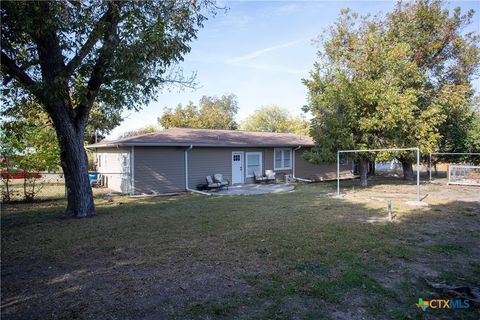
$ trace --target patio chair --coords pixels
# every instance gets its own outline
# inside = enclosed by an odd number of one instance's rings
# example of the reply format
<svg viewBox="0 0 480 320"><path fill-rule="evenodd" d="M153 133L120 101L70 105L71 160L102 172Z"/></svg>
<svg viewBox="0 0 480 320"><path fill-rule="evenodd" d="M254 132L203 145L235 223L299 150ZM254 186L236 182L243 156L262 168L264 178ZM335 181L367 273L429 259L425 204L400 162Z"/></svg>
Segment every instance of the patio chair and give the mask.
<svg viewBox="0 0 480 320"><path fill-rule="evenodd" d="M272 170L266 170L265 172L266 182L269 183L275 183L276 181L275 172Z"/></svg>
<svg viewBox="0 0 480 320"><path fill-rule="evenodd" d="M225 179L222 174L214 174L214 182L216 183L220 183L220 188L226 188L228 190L229 183L228 179Z"/></svg>
<svg viewBox="0 0 480 320"><path fill-rule="evenodd" d="M254 179L255 183L266 183L267 181L267 177L263 176L257 173L259 172L255 171L253 172L254 174Z"/></svg>
<svg viewBox="0 0 480 320"><path fill-rule="evenodd" d="M207 189L209 190L213 190L217 191L221 188L221 184L219 183L214 182L213 178L210 176L206 176L207 185Z"/></svg>

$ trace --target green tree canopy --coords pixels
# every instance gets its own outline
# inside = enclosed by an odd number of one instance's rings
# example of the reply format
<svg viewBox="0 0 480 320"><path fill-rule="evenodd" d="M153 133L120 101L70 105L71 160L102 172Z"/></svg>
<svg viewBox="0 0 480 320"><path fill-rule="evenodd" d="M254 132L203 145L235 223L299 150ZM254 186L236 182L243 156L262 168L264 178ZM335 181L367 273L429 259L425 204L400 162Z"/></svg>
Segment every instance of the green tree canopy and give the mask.
<svg viewBox="0 0 480 320"><path fill-rule="evenodd" d="M400 2L393 13L383 17L361 17L347 10L343 10L339 19L325 34L322 48L319 52L319 61L315 63L309 79L305 79L304 84L309 88L309 104L306 109L313 113L312 130L317 145L316 152L306 155L310 160L324 162L335 161L336 150L343 149L397 148L419 146L423 152L436 150L442 138L442 132L450 113L458 112L466 115L464 106L469 105L472 93L470 81L478 63L479 53L475 35L461 35L461 29L470 22L471 12L461 16L459 9L452 14L442 9L439 1L420 1L416 3L404 4ZM401 153L396 156L403 162L405 175L411 171L411 158L408 153ZM366 158L360 155L362 184L366 186ZM445 38L443 28L452 29ZM454 50L457 43L463 50Z"/></svg>
<svg viewBox="0 0 480 320"><path fill-rule="evenodd" d="M55 132L49 123L49 121L45 114L38 114L34 117L30 117L14 122L3 122L0 126L2 137L0 145L2 156L10 161L10 166L20 170L31 171L45 171L54 170L58 168L60 164L59 151L59 146L57 142Z"/></svg>
<svg viewBox="0 0 480 320"><path fill-rule="evenodd" d="M121 110L112 108L112 109L105 106L101 107L95 103L90 113L87 126L85 132L85 136L84 140L86 144L92 144L97 142L103 139L115 128L120 125L123 120L121 114Z"/></svg>
<svg viewBox="0 0 480 320"><path fill-rule="evenodd" d="M193 102L189 102L189 104L184 107L180 104L174 109L166 108L163 115L157 119L159 123L163 128L177 127L188 128L221 129L237 129L237 124L235 121L235 117L238 111L238 104L236 96L232 93L227 95L223 95L221 98L215 97L203 96L199 102L199 106L194 105Z"/></svg>
<svg viewBox="0 0 480 320"><path fill-rule="evenodd" d="M157 132L161 129L155 125L148 125L131 131L125 132L119 136L121 137L120 138L132 137L133 136L151 133Z"/></svg>
<svg viewBox="0 0 480 320"><path fill-rule="evenodd" d="M471 109L474 92L472 85L472 81L478 74L480 60L479 39L479 34L475 32L465 32L466 27L472 23L473 9L462 15L460 8L456 8L452 11L443 8L444 1L440 0L427 1L423 0L415 2L398 2L395 10L387 15L388 26L387 39L391 42L400 42L408 44L411 48L409 57L418 66L424 77L420 88L415 88L418 92L418 109L423 110L434 104L438 105L445 119L437 126L439 138L436 144L422 151L438 150L442 152L469 152L466 144L469 128L474 125L474 115Z"/></svg>
<svg viewBox="0 0 480 320"><path fill-rule="evenodd" d="M480 153L480 113L476 112L473 117L472 125L470 126L466 136L466 143L467 151L473 153Z"/></svg>
<svg viewBox="0 0 480 320"><path fill-rule="evenodd" d="M2 107L0 111L0 116L3 122L7 122L7 126L13 130L17 128L12 134L21 129L24 122L34 123L38 126L42 126L51 129L55 138L50 141L51 144L59 144L55 134L55 129L51 120L40 103L29 99L24 99L17 101L12 101L7 99L6 103ZM98 105L96 102L92 107L86 128L85 127L84 144L92 144L103 139L116 127L123 121L121 114L121 110Z"/></svg>
<svg viewBox="0 0 480 320"><path fill-rule="evenodd" d="M241 130L254 131L281 132L288 133L292 133L306 135L309 133L309 122L299 116L295 117L290 114L287 110L275 105L270 106L264 106L256 110L243 121L241 122L240 126Z"/></svg>
<svg viewBox="0 0 480 320"><path fill-rule="evenodd" d="M466 151L472 153L480 153L480 96L476 96L474 100L474 104L472 106L472 115L473 113L471 124L468 129L466 135L465 139L465 143ZM471 159L468 160L477 162L479 164L480 160L478 157Z"/></svg>
<svg viewBox="0 0 480 320"><path fill-rule="evenodd" d="M40 171L45 171L56 170L60 166L59 147L56 136L55 131L47 114L43 112L38 112L38 106L33 103L24 102L18 109L16 114L16 118L8 117L6 113L2 114L2 121L0 125L0 155L2 159L1 171L4 173L2 179L5 185L3 196L6 202L12 200L12 195L9 191L9 174L19 171L24 172L24 200L33 200L38 190L35 187L36 174Z"/></svg>
<svg viewBox="0 0 480 320"><path fill-rule="evenodd" d="M1 68L4 93L9 96L18 95L33 96L43 107L52 121L60 144L61 162L66 181L68 202L66 215L70 217L84 217L95 213L92 193L89 182L87 158L84 148L85 129L95 103L107 114L112 110L132 109L136 110L156 97L160 89L169 84L192 85L192 79L183 77L178 66L190 49L189 43L196 38L198 32L207 18L217 8L210 0L192 1L115 1L94 0L90 1L2 1L0 5L2 18L1 31Z"/></svg>

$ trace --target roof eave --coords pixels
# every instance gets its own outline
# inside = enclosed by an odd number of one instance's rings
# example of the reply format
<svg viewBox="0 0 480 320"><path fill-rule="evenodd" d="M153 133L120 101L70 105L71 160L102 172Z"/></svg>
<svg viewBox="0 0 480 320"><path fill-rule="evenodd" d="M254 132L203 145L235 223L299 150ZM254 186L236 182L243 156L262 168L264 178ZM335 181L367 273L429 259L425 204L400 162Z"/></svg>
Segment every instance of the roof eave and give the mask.
<svg viewBox="0 0 480 320"><path fill-rule="evenodd" d="M301 144L269 144L263 145L243 144L227 144L223 145L217 144L207 144L183 143L109 143L105 144L99 144L89 145L85 147L89 149L104 148L133 147L131 146L146 147L188 147L192 145L195 147L229 147L233 148L235 147L250 148L281 147L295 147L299 146L306 147L313 147L314 144L305 143Z"/></svg>

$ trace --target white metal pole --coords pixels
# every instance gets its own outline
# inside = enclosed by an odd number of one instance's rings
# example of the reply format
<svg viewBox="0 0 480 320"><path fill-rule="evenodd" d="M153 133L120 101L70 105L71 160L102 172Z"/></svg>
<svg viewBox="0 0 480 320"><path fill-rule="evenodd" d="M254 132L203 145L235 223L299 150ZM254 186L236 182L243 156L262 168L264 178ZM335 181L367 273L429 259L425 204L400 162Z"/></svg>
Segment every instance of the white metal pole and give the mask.
<svg viewBox="0 0 480 320"><path fill-rule="evenodd" d="M337 195L340 195L340 187L339 170L340 166L339 161L339 156L340 152L338 150L337 152Z"/></svg>
<svg viewBox="0 0 480 320"><path fill-rule="evenodd" d="M418 147L417 149L417 201L420 201L420 193L419 189L420 179L420 152Z"/></svg>
<svg viewBox="0 0 480 320"><path fill-rule="evenodd" d="M369 152L388 151L414 151L418 149L418 147L413 147L411 148L400 148L382 149L367 149L349 150L343 150L339 151L344 153L347 152L353 153L362 152Z"/></svg>
<svg viewBox="0 0 480 320"><path fill-rule="evenodd" d="M189 151L185 150L184 155L184 162L185 178L185 189L188 190L188 152Z"/></svg>
<svg viewBox="0 0 480 320"><path fill-rule="evenodd" d="M189 191L188 178L189 180L188 173L188 153L193 147L193 145L190 145L185 151L184 158L185 164L184 162L185 176L185 187L186 191Z"/></svg>
<svg viewBox="0 0 480 320"><path fill-rule="evenodd" d="M450 164L447 165L448 171L448 183L446 184L450 184L451 169L451 168Z"/></svg>
<svg viewBox="0 0 480 320"><path fill-rule="evenodd" d="M135 165L135 148L133 145L131 148L130 158L131 156L130 162L130 166L131 166L130 170L131 180L131 189L130 193L132 196L135 195L135 169L134 171Z"/></svg>
<svg viewBox="0 0 480 320"><path fill-rule="evenodd" d="M390 200L388 200L387 205L388 217L388 219L391 223L392 219L392 201Z"/></svg>

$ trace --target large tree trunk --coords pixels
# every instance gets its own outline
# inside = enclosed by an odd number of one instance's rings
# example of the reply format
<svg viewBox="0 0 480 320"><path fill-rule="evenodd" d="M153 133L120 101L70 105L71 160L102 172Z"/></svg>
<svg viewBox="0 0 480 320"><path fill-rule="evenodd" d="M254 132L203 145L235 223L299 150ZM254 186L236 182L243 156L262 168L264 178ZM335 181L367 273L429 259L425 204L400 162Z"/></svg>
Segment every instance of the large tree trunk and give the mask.
<svg viewBox="0 0 480 320"><path fill-rule="evenodd" d="M83 144L83 136L79 139L76 135L72 137L64 137L60 140L61 150L61 161L64 174L67 191L68 206L65 213L67 217L75 217L79 218L94 215L95 211L93 199L93 195L89 180L88 171L88 159Z"/></svg>
<svg viewBox="0 0 480 320"><path fill-rule="evenodd" d="M361 186L363 187L367 187L368 185L368 180L367 182L368 174L368 168L369 162L367 158L361 157L360 160L359 170L360 174L360 178Z"/></svg>
<svg viewBox="0 0 480 320"><path fill-rule="evenodd" d="M65 214L67 218L81 218L93 215L95 214L93 195L89 180L88 171L88 161L83 141L84 135L84 127L79 128L72 124L68 118L61 120L57 118L55 122L55 126L61 150L60 155L61 161L61 165L63 169L67 193L67 198L68 202Z"/></svg>
<svg viewBox="0 0 480 320"><path fill-rule="evenodd" d="M413 181L414 179L413 165L412 161L405 158L400 158L399 161L401 162L403 171L403 179L406 180Z"/></svg>

